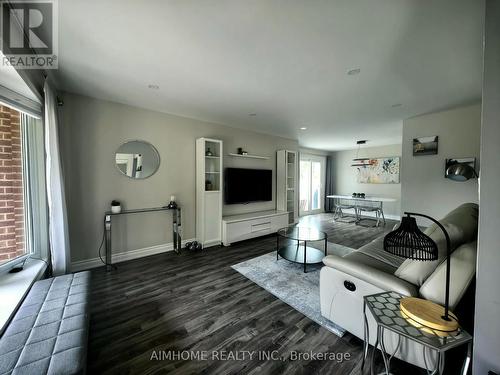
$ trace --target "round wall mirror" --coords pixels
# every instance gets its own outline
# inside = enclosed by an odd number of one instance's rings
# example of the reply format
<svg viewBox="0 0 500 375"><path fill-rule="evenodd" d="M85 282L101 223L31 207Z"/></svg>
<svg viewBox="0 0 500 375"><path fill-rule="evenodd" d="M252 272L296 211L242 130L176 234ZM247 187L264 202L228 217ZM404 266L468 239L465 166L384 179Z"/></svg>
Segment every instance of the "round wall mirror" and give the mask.
<svg viewBox="0 0 500 375"><path fill-rule="evenodd" d="M115 162L118 169L125 175L133 179L143 179L152 176L158 169L160 162L159 153L153 145L147 142L138 140L134 140L122 144L115 153Z"/></svg>

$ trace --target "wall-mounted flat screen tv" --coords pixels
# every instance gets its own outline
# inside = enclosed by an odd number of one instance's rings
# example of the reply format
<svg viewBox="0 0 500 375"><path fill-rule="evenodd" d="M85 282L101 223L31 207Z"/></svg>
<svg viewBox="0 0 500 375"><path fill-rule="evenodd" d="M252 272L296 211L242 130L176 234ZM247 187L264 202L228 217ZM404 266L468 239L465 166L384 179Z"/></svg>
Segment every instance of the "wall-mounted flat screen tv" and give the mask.
<svg viewBox="0 0 500 375"><path fill-rule="evenodd" d="M226 204L248 203L262 201L272 201L272 170L258 169L226 168L224 175L224 196Z"/></svg>

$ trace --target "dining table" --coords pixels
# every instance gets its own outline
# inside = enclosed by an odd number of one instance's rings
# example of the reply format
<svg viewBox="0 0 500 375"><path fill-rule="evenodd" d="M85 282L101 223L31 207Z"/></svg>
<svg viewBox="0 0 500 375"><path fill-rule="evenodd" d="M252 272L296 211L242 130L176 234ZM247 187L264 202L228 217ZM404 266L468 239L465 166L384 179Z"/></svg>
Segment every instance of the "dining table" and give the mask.
<svg viewBox="0 0 500 375"><path fill-rule="evenodd" d="M335 194L333 195L327 195L326 198L338 200L338 201L343 200L352 200L355 207L356 223L360 223L361 219L358 215L358 210L356 207L357 205L361 206L360 202L378 202L381 204L379 209L382 216L384 218L383 209L383 203L395 202L398 200L390 197L376 196L370 196L368 195L364 197L357 197L350 195ZM377 227L378 225L378 218L377 220ZM384 222L385 224L385 217Z"/></svg>
<svg viewBox="0 0 500 375"><path fill-rule="evenodd" d="M354 197L351 195L328 195L327 198L336 199L347 199L363 201L385 202L395 202L398 200L397 199L389 197L373 196L365 196L364 198L360 197Z"/></svg>

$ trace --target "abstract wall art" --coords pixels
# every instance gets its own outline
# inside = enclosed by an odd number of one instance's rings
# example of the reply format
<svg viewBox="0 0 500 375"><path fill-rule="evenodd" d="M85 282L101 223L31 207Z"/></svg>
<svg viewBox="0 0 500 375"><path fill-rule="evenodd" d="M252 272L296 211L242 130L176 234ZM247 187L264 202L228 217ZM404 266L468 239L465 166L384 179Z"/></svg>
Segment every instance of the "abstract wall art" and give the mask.
<svg viewBox="0 0 500 375"><path fill-rule="evenodd" d="M396 184L400 183L400 157L386 157L382 158L378 158L370 159L366 166L360 167L359 166L357 175L358 183L379 184Z"/></svg>

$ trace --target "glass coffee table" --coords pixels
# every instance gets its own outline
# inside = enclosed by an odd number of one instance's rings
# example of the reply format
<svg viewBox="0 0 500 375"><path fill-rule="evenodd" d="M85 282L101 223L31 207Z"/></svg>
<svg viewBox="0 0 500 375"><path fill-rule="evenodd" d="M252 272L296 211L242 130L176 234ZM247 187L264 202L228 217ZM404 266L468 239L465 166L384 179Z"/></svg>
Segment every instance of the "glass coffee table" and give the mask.
<svg viewBox="0 0 500 375"><path fill-rule="evenodd" d="M281 257L292 262L303 264L305 274L307 271L307 264L314 264L321 263L323 259L327 254L327 235L325 232L319 231L313 228L305 227L292 226L277 230L277 261L281 255ZM324 251L318 249L313 247L307 246L308 242L313 242L315 241L324 241ZM292 240L293 244L287 244L287 240Z"/></svg>

